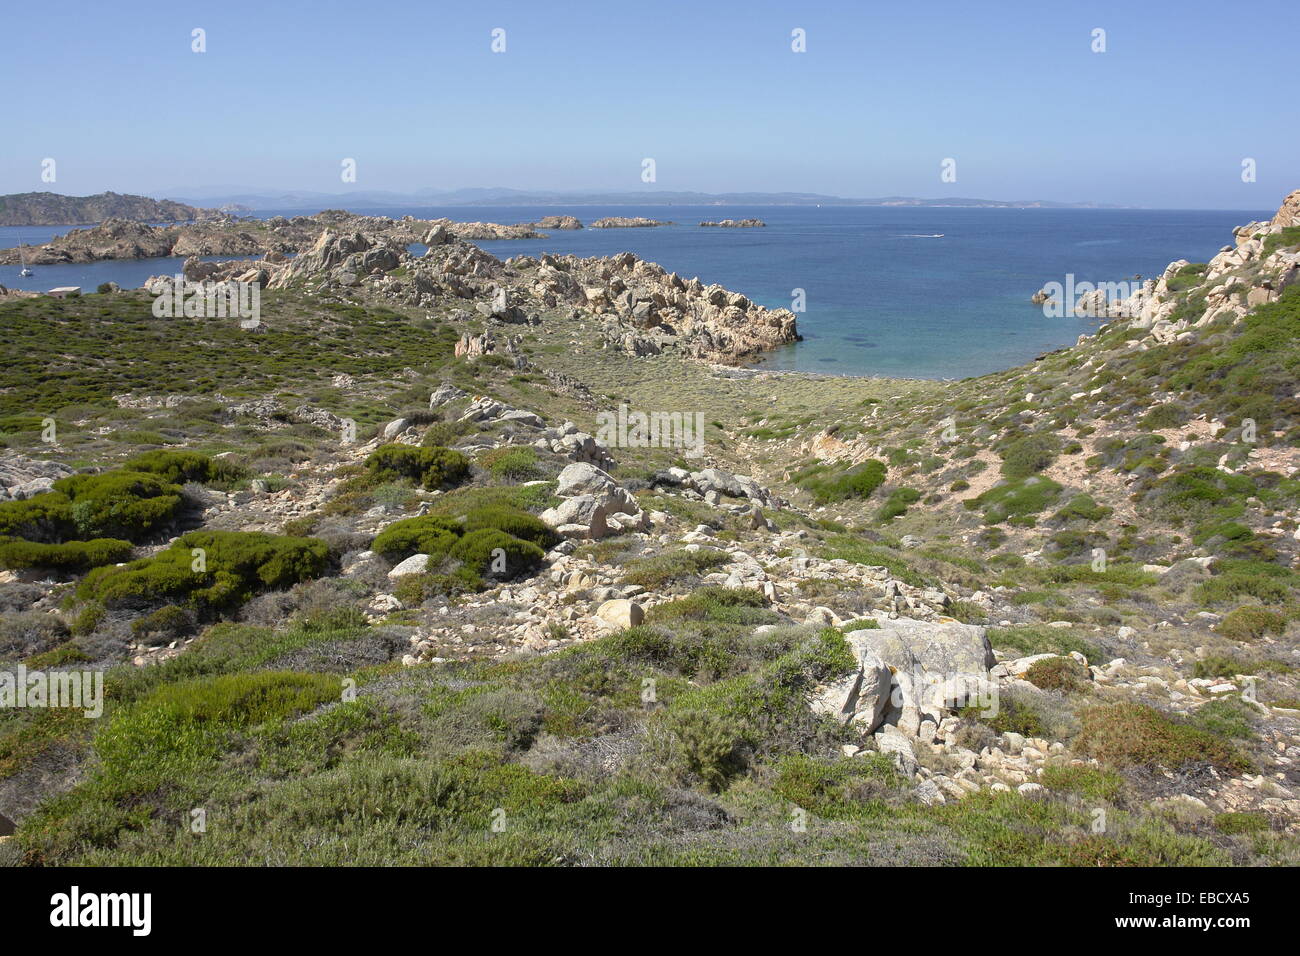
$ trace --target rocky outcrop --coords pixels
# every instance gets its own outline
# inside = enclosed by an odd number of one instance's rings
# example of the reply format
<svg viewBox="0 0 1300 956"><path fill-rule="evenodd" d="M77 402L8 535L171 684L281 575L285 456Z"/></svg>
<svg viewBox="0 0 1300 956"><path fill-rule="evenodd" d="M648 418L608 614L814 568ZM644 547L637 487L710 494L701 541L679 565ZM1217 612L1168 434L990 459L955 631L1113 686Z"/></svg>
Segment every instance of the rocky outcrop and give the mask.
<svg viewBox="0 0 1300 956"><path fill-rule="evenodd" d="M1284 200L1280 208L1271 221L1271 225L1280 228L1287 228L1300 225L1300 188L1289 194Z"/></svg>
<svg viewBox="0 0 1300 956"><path fill-rule="evenodd" d="M766 223L760 219L754 218L749 218L740 220L726 219L718 221L703 221L699 223L700 227L737 228L751 228L766 227Z"/></svg>
<svg viewBox="0 0 1300 956"><path fill-rule="evenodd" d="M1235 245L1225 247L1205 264L1195 266L1183 258L1170 263L1158 278L1141 282L1128 294L1113 294L1118 283L1104 284L1079 296L1076 302L1064 305L1076 315L1128 321L1136 328L1147 330L1146 337L1156 344L1190 340L1198 329L1221 317L1240 318L1255 307L1275 300L1283 289L1300 279L1300 253L1273 246L1268 240L1300 222L1300 189L1288 195L1271 221L1249 223L1233 230ZM1036 305L1050 300L1046 288L1032 297ZM1193 301L1204 303L1197 313L1189 315L1185 306Z"/></svg>
<svg viewBox="0 0 1300 956"><path fill-rule="evenodd" d="M566 499L555 507L542 512L540 519L564 538L597 539L627 530L642 530L649 525L648 515L642 511L634 496L620 485L606 472L586 462L576 462L567 466L559 475L556 494Z"/></svg>
<svg viewBox="0 0 1300 956"><path fill-rule="evenodd" d="M28 264L43 265L174 256L286 256L309 252L325 233L367 235L373 243L400 249L417 242L432 246L451 239L519 239L544 237L529 224L507 225L480 222L460 223L445 219L425 220L358 215L339 210L327 210L313 216L277 217L262 220L227 217L179 225L161 226L123 219L109 219L90 229L72 231L41 246L23 247L20 255ZM20 249L0 250L0 264L19 263Z"/></svg>
<svg viewBox="0 0 1300 956"><path fill-rule="evenodd" d="M589 228L597 229L612 228L640 228L673 225L672 221L661 221L643 217L619 217L615 216L597 219L589 224Z"/></svg>
<svg viewBox="0 0 1300 956"><path fill-rule="evenodd" d="M445 218L431 221L433 230L440 228L456 238L467 240L522 239L545 238L544 234L540 233L534 229L534 225L529 223L510 225L486 222L455 222Z"/></svg>
<svg viewBox="0 0 1300 956"><path fill-rule="evenodd" d="M0 500L21 500L50 490L54 481L74 473L72 468L60 462L29 457L13 452L0 453Z"/></svg>
<svg viewBox="0 0 1300 956"><path fill-rule="evenodd" d="M578 230L583 228L581 221L572 215L556 215L543 217L530 225L539 229L564 230Z"/></svg>
<svg viewBox="0 0 1300 956"><path fill-rule="evenodd" d="M585 259L572 256L542 256L536 269L533 293L543 298L585 307L605 319L604 337L632 354L648 354L671 347L690 357L734 365L748 357L798 340L796 316L786 309L770 310L718 285L705 285L697 278L685 280L655 264L625 252L619 256Z"/></svg>

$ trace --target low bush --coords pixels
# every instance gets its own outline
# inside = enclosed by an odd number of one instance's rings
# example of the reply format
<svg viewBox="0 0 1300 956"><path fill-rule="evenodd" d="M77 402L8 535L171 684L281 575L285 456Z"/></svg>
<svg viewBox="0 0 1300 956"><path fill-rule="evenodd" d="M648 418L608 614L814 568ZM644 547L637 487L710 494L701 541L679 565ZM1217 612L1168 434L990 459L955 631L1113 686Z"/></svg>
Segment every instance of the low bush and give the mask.
<svg viewBox="0 0 1300 956"><path fill-rule="evenodd" d="M710 548L701 548L695 551L679 550L669 551L648 557L632 559L625 564L623 583L651 588L660 587L668 582L688 578L729 562L730 558L725 552Z"/></svg>
<svg viewBox="0 0 1300 956"><path fill-rule="evenodd" d="M367 459L366 466L373 481L378 482L409 480L431 490L454 485L464 480L469 475L469 462L461 453L441 446L414 446L392 443L377 447Z"/></svg>
<svg viewBox="0 0 1300 956"><path fill-rule="evenodd" d="M1008 521L1013 524L1031 525L1035 523L1034 517L1053 504L1063 490L1061 484L1040 476L1031 476L1002 482L994 486L975 498L967 499L963 505L969 510L982 510L985 524L998 524Z"/></svg>
<svg viewBox="0 0 1300 956"><path fill-rule="evenodd" d="M0 536L18 537L37 542L56 543L79 539L110 538L138 541L172 521L180 512L182 505L181 488L152 474L120 470L97 474L75 474L54 482L52 490L21 501L0 502Z"/></svg>
<svg viewBox="0 0 1300 956"><path fill-rule="evenodd" d="M461 561L468 568L482 575L498 578L512 578L530 573L542 564L545 553L537 545L492 528L484 528L468 532L455 543L450 552L450 556Z"/></svg>
<svg viewBox="0 0 1300 956"><path fill-rule="evenodd" d="M466 533L488 528L498 530L547 550L554 546L561 539L554 531L537 517L523 510L501 505L485 505L470 510L466 516L464 527Z"/></svg>
<svg viewBox="0 0 1300 956"><path fill-rule="evenodd" d="M13 569L38 568L49 568L58 570L79 571L108 564L114 564L128 560L133 548L131 542L110 538L98 538L87 541L73 541L56 544L51 544L14 539L0 541L0 568Z"/></svg>
<svg viewBox="0 0 1300 956"><path fill-rule="evenodd" d="M126 471L111 471L99 475L83 474L72 475L54 482L54 491L66 495L70 503L70 516L79 538L113 537L137 540L167 524L176 517L182 506L181 491L179 486L147 473Z"/></svg>
<svg viewBox="0 0 1300 956"><path fill-rule="evenodd" d="M1026 671L1024 678L1041 689L1068 692L1076 691L1086 684L1088 677L1088 671L1072 657L1053 657L1037 661Z"/></svg>
<svg viewBox="0 0 1300 956"><path fill-rule="evenodd" d="M866 499L884 482L887 470L884 463L875 459L868 460L844 470L837 470L829 465L817 464L795 473L792 478L793 482L810 493L818 504L828 504L853 499Z"/></svg>
<svg viewBox="0 0 1300 956"><path fill-rule="evenodd" d="M500 480L515 481L529 481L542 477L542 471L538 464L537 454L534 448L526 446L505 446L482 453L478 460L479 464Z"/></svg>
<svg viewBox="0 0 1300 956"><path fill-rule="evenodd" d="M1257 606L1244 606L1234 610L1225 616L1217 629L1221 635L1230 639L1246 642L1255 641L1269 634L1281 634L1286 628L1286 619L1281 613Z"/></svg>
<svg viewBox="0 0 1300 956"><path fill-rule="evenodd" d="M199 610L225 608L241 603L257 591L282 588L322 574L329 558L326 543L314 538L294 538L258 532L200 531L186 534L158 555L118 567L102 567L91 571L78 587L78 597L99 602L107 607L146 606L161 601L182 601Z"/></svg>
<svg viewBox="0 0 1300 956"><path fill-rule="evenodd" d="M877 511L876 518L881 521L889 521L906 513L909 506L921 498L920 491L905 487L896 489L890 493L886 500Z"/></svg>
<svg viewBox="0 0 1300 956"><path fill-rule="evenodd" d="M418 553L437 555L448 553L464 531L463 526L449 518L427 515L397 521L389 525L375 537L370 548L387 559L396 563Z"/></svg>
<svg viewBox="0 0 1300 956"><path fill-rule="evenodd" d="M1088 709L1082 715L1082 729L1074 744L1079 752L1118 767L1155 766L1178 770L1190 765L1209 765L1231 773L1241 772L1249 768L1249 762L1220 737L1145 705L1133 703L1117 703Z"/></svg>
<svg viewBox="0 0 1300 956"><path fill-rule="evenodd" d="M1059 453L1061 443L1057 437L1051 434L1037 433L1017 438L1008 443L1001 451L1002 459L1001 473L1005 478L1019 479L1031 476L1049 467Z"/></svg>
<svg viewBox="0 0 1300 956"><path fill-rule="evenodd" d="M143 453L128 460L122 466L126 470L157 475L163 480L173 484L192 482L207 484L231 484L249 476L248 468L226 459L214 458L195 452L157 450Z"/></svg>
<svg viewBox="0 0 1300 956"><path fill-rule="evenodd" d="M1052 516L1052 521L1063 523L1078 520L1093 522L1103 519L1113 513L1113 509L1105 506L1099 506L1089 494L1076 494L1068 502Z"/></svg>
<svg viewBox="0 0 1300 956"><path fill-rule="evenodd" d="M987 634L994 648L1015 651L1024 656L1048 653L1067 655L1072 651L1080 652L1091 664L1099 664L1102 659L1102 650L1090 642L1075 636L1066 628L1032 627L991 628Z"/></svg>

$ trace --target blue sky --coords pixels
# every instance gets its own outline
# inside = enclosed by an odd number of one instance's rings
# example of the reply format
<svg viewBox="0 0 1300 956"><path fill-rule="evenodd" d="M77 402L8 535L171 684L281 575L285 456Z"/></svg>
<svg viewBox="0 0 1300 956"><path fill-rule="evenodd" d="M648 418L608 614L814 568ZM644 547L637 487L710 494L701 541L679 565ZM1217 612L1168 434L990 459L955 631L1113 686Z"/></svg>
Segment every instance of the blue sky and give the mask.
<svg viewBox="0 0 1300 956"><path fill-rule="evenodd" d="M1295 62L1288 45L1300 20L1297 3L1265 0L1240 7L1202 0L1123 2L761 2L407 2L62 2L9 4L0 49L7 112L0 155L0 193L42 189L80 195L107 189L156 195L223 186L332 192L480 186L600 190L807 191L849 196L913 195L1110 202L1160 207L1266 209L1300 184L1300 127L1293 114ZM643 157L655 158L657 182L646 187L639 178ZM357 160L356 186L340 182L340 162ZM1247 156L1257 162L1257 182L1242 183L1240 165ZM57 160L57 182L41 183L41 159ZM191 29L206 30L207 53L191 52ZM940 163L955 158L957 182L940 182ZM806 30L807 53L790 51L794 28ZM1093 28L1106 30L1106 53L1091 52ZM506 52L491 52L491 30L506 30Z"/></svg>

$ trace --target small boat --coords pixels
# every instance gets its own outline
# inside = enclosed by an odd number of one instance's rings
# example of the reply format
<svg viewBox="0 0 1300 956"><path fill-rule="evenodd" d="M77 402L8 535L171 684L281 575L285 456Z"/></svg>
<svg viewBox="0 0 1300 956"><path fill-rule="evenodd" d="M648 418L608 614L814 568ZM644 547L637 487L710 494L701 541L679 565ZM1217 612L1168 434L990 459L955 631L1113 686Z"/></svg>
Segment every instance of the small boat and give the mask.
<svg viewBox="0 0 1300 956"><path fill-rule="evenodd" d="M34 275L34 272L25 264L25 257L23 254L21 244L20 246L20 260L22 267L19 276L22 277L30 277Z"/></svg>
<svg viewBox="0 0 1300 956"><path fill-rule="evenodd" d="M19 273L20 277L30 277L34 275L34 273L31 269L24 266Z"/></svg>

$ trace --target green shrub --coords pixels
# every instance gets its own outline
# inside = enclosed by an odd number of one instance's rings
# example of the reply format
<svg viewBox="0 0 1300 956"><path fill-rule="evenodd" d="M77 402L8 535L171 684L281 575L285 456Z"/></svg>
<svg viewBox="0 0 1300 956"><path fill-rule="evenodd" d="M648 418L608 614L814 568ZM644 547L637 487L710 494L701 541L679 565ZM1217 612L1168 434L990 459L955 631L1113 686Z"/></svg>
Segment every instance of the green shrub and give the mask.
<svg viewBox="0 0 1300 956"><path fill-rule="evenodd" d="M19 569L38 567L75 571L127 561L133 548L131 542L110 538L99 538L86 541L75 541L56 544L50 544L20 540L0 540L0 568Z"/></svg>
<svg viewBox="0 0 1300 956"><path fill-rule="evenodd" d="M1208 268L1208 263L1189 263L1181 268L1166 280L1166 287L1172 293L1178 293L1194 287L1200 284Z"/></svg>
<svg viewBox="0 0 1300 956"><path fill-rule="evenodd" d="M330 701L341 699L342 685L338 678L332 675L274 671L258 671L225 675L159 686L140 705L141 709L161 711L168 722L224 726L236 728L255 726L274 720L282 720Z"/></svg>
<svg viewBox="0 0 1300 956"><path fill-rule="evenodd" d="M478 457L479 464L485 468L495 477L501 480L518 481L525 481L537 479L543 475L538 463L536 449L526 446L505 446L485 452Z"/></svg>
<svg viewBox="0 0 1300 956"><path fill-rule="evenodd" d="M743 752L745 737L745 725L733 717L704 710L686 709L678 711L661 711L653 716L648 732L652 749L658 758L680 777L688 782L699 780L711 790L721 790L729 779L744 768Z"/></svg>
<svg viewBox="0 0 1300 956"><path fill-rule="evenodd" d="M1047 765L1040 772L1040 782L1049 789L1077 793L1086 798L1113 801L1118 797L1123 787L1123 778L1118 774L1095 767L1068 765Z"/></svg>
<svg viewBox="0 0 1300 956"><path fill-rule="evenodd" d="M727 563L731 560L725 551L704 547L690 552L684 549L668 551L647 557L628 560L624 566L623 582L650 588L660 587L671 581L687 578Z"/></svg>
<svg viewBox="0 0 1300 956"><path fill-rule="evenodd" d="M529 573L541 565L544 557L542 549L531 542L516 538L502 531L490 527L468 532L454 544L450 552L451 557L458 559L467 567L480 574L498 578L515 577Z"/></svg>
<svg viewBox="0 0 1300 956"><path fill-rule="evenodd" d="M467 533L483 529L495 529L536 545L547 551L561 539L554 531L537 517L523 510L502 505L485 505L470 510L466 516L464 528Z"/></svg>
<svg viewBox="0 0 1300 956"><path fill-rule="evenodd" d="M1041 689L1073 692L1084 686L1088 678L1088 671L1071 657L1054 657L1036 661L1026 672L1023 678Z"/></svg>
<svg viewBox="0 0 1300 956"><path fill-rule="evenodd" d="M1211 654L1201 659L1196 662L1193 669L1193 677L1202 679L1232 677L1237 674L1246 672L1247 666L1243 661L1229 655Z"/></svg>
<svg viewBox="0 0 1300 956"><path fill-rule="evenodd" d="M879 521L887 521L906 513L909 506L921 498L920 491L910 488L898 488L889 494L886 500L878 510L876 516Z"/></svg>
<svg viewBox="0 0 1300 956"><path fill-rule="evenodd" d="M29 669L51 670L57 668L70 666L77 663L89 662L93 659L74 642L68 641L48 651L29 657L24 663Z"/></svg>
<svg viewBox="0 0 1300 956"><path fill-rule="evenodd" d="M1062 486L1056 482L1038 475L1001 482L977 497L965 500L964 505L969 510L984 510L983 520L987 524L999 524L1006 521L1016 524L1034 524L1032 516L1039 514L1054 502L1062 490Z"/></svg>
<svg viewBox="0 0 1300 956"><path fill-rule="evenodd" d="M94 632L106 616L106 609L98 603L88 603L78 613L69 628L70 633L75 637L88 635Z"/></svg>
<svg viewBox="0 0 1300 956"><path fill-rule="evenodd" d="M398 562L419 552L434 556L448 553L464 531L463 526L449 518L427 515L397 521L384 528L371 544L372 549L390 561Z"/></svg>
<svg viewBox="0 0 1300 956"><path fill-rule="evenodd" d="M1253 598L1267 604L1282 604L1289 600L1300 579L1292 570L1270 562L1254 560L1224 559L1216 564L1212 578L1198 586L1195 593L1197 599L1206 604L1216 605L1240 601L1244 598Z"/></svg>
<svg viewBox="0 0 1300 956"><path fill-rule="evenodd" d="M110 537L137 540L163 527L178 515L182 507L181 488L152 474L119 470L96 475L77 474L55 481L53 490L66 496L70 503L70 517L79 538Z"/></svg>
<svg viewBox="0 0 1300 956"><path fill-rule="evenodd" d="M1134 703L1118 703L1089 709L1082 714L1082 729L1075 743L1076 749L1105 763L1120 767L1137 766L1159 766L1177 771L1187 765L1208 764L1233 774L1249 769L1249 763L1227 743L1214 734L1177 720L1151 707Z"/></svg>
<svg viewBox="0 0 1300 956"><path fill-rule="evenodd" d="M196 452L157 450L143 453L127 460L123 465L124 470L153 474L172 484L182 484L186 482L229 484L249 476L249 471L242 466L224 459L215 459Z"/></svg>
<svg viewBox="0 0 1300 956"><path fill-rule="evenodd" d="M447 596L482 590L485 585L483 578L471 568L463 566L449 573L443 574L425 573L404 575L399 578L391 593L407 608L418 607L431 597L438 596Z"/></svg>
<svg viewBox="0 0 1300 956"><path fill-rule="evenodd" d="M655 606L647 615L647 623L708 622L748 626L770 623L778 617L767 609L764 597L760 592L748 589L711 586L698 589L686 597Z"/></svg>
<svg viewBox="0 0 1300 956"><path fill-rule="evenodd" d="M846 759L820 760L801 753L783 755L775 764L776 778L772 786L773 792L785 800L824 819L837 820L870 815L874 808L872 801L901 786L903 781L892 761L885 754L873 753Z"/></svg>
<svg viewBox="0 0 1300 956"><path fill-rule="evenodd" d="M985 716L982 705L972 705L962 708L958 713L964 718L981 721L999 733L1015 733L1028 737L1042 737L1047 735L1047 725L1038 711L1026 698L1007 694L1003 694L998 697L996 713L991 716Z"/></svg>
<svg viewBox="0 0 1300 956"><path fill-rule="evenodd" d="M1190 718L1193 726L1218 738L1248 739L1254 736L1253 720L1257 714L1252 707L1237 697L1219 697L1200 707Z"/></svg>
<svg viewBox="0 0 1300 956"><path fill-rule="evenodd" d="M1263 256L1267 257L1277 250L1300 245L1300 226L1293 225L1284 228L1278 233L1268 235L1264 240Z"/></svg>
<svg viewBox="0 0 1300 956"><path fill-rule="evenodd" d="M1081 653L1090 664L1098 664L1102 658L1102 650L1095 645L1072 634L1069 629L1042 627L1018 627L1014 628L990 628L988 638L995 648L1017 652L1023 656L1050 653L1066 655L1073 651Z"/></svg>
<svg viewBox="0 0 1300 956"><path fill-rule="evenodd" d="M162 644L178 638L190 630L194 622L192 615L182 608L175 605L166 605L133 621L131 625L132 634L139 640L152 644Z"/></svg>
<svg viewBox="0 0 1300 956"><path fill-rule="evenodd" d="M72 539L113 538L137 541L165 525L178 515L182 507L181 488L152 474L119 470L98 474L75 474L54 482L52 490L21 501L0 502L0 536L20 537L32 541L55 543Z"/></svg>
<svg viewBox="0 0 1300 956"><path fill-rule="evenodd" d="M887 470L884 463L875 459L868 460L842 471L836 471L834 467L826 464L817 464L798 472L791 477L794 483L808 491L820 505L852 499L866 499L884 482Z"/></svg>
<svg viewBox="0 0 1300 956"><path fill-rule="evenodd" d="M460 483L469 475L469 461L457 451L437 446L413 446L391 443L376 448L367 459L366 466L372 479L376 482L410 480L432 490Z"/></svg>
<svg viewBox="0 0 1300 956"><path fill-rule="evenodd" d="M1050 466L1059 452L1061 442L1054 434L1036 433L1012 440L1001 451L1002 459L1001 474L1006 478L1015 479L1024 478L1037 473Z"/></svg>
<svg viewBox="0 0 1300 956"><path fill-rule="evenodd" d="M466 422L455 421L453 422L436 422L429 425L422 438L421 444L425 446L448 446L458 438L470 433L474 430L474 426Z"/></svg>
<svg viewBox="0 0 1300 956"><path fill-rule="evenodd" d="M19 537L33 541L60 541L76 536L77 532L71 517L70 501L66 495L56 492L46 492L21 500L0 502L0 537Z"/></svg>
<svg viewBox="0 0 1300 956"><path fill-rule="evenodd" d="M156 556L119 567L102 567L91 571L77 588L80 599L98 601L108 607L145 606L163 600L184 601L197 609L219 609L241 603L257 591L282 588L323 574L328 560L328 545L316 538L294 538L258 532L200 531L186 534ZM202 549L201 561L192 551Z"/></svg>
<svg viewBox="0 0 1300 956"><path fill-rule="evenodd" d="M1052 516L1052 521L1063 523L1078 520L1093 522L1103 519L1113 513L1113 509L1105 506L1098 505L1089 494L1076 494L1063 507Z"/></svg>
<svg viewBox="0 0 1300 956"><path fill-rule="evenodd" d="M1231 835L1250 835L1265 832L1272 828L1267 814L1257 811L1245 811L1243 812L1225 812L1217 814L1215 818L1215 826L1220 832Z"/></svg>
<svg viewBox="0 0 1300 956"><path fill-rule="evenodd" d="M1268 634L1281 634L1286 626L1286 619L1281 613L1257 606L1243 606L1227 614L1220 624L1218 630L1221 635L1230 639L1246 642L1258 640Z"/></svg>

